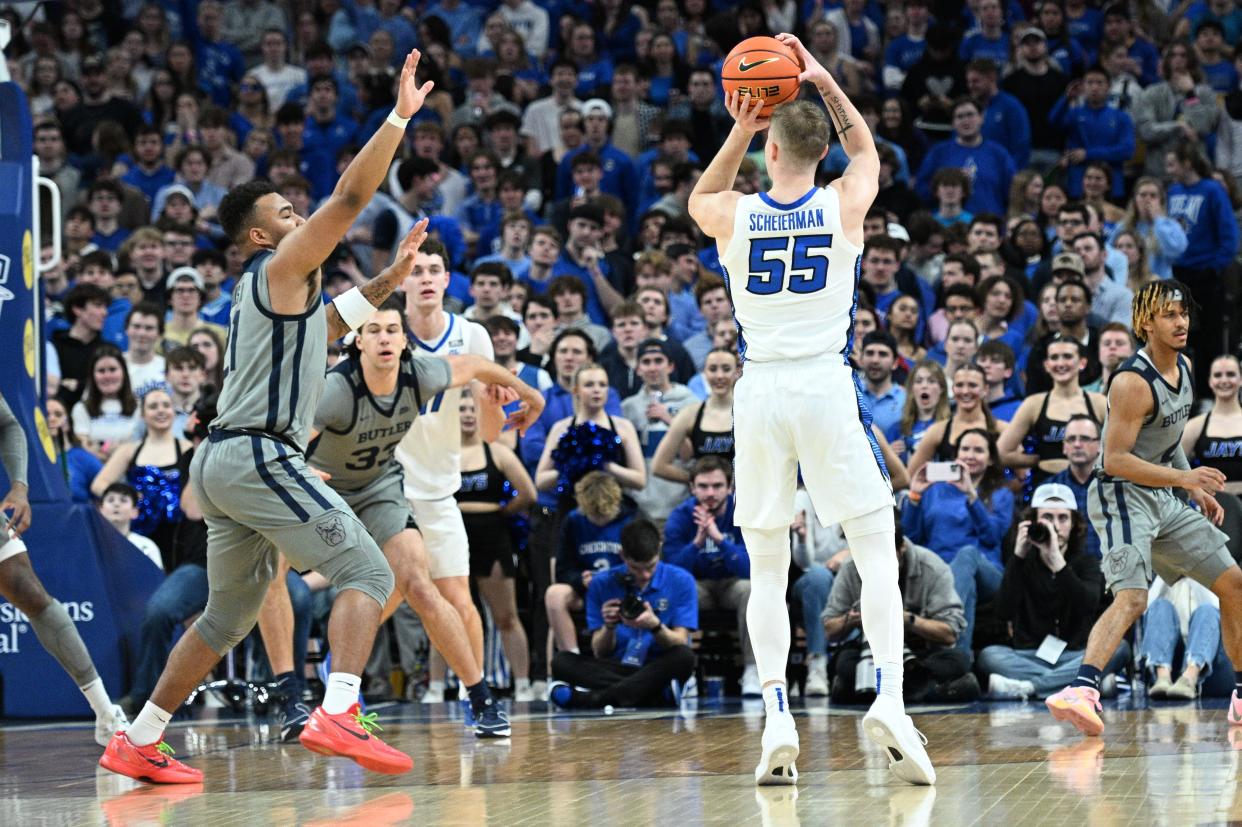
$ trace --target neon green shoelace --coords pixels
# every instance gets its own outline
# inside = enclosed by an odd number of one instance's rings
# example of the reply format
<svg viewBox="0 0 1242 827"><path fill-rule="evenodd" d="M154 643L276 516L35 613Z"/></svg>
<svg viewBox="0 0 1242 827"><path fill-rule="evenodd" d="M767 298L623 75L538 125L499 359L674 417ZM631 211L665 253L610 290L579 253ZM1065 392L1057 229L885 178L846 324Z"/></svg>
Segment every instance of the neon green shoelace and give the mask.
<svg viewBox="0 0 1242 827"><path fill-rule="evenodd" d="M157 750L162 753L171 757L175 755L175 750L166 742L161 740L157 746Z"/></svg>
<svg viewBox="0 0 1242 827"><path fill-rule="evenodd" d="M378 716L376 712L371 712L364 715L360 713L355 714L355 719L358 723L368 734L374 732L382 731L382 726L379 725L377 720Z"/></svg>

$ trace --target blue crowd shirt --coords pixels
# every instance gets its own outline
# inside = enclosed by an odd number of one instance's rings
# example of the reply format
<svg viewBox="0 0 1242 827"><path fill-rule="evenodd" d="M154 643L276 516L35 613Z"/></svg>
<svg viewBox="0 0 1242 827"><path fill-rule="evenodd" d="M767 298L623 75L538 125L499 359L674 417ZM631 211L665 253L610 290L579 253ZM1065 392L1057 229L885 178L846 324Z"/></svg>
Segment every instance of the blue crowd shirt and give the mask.
<svg viewBox="0 0 1242 827"><path fill-rule="evenodd" d="M650 582L637 595L651 605L653 611L662 623L669 628L698 629L698 603L697 586L692 575L677 567L662 562L657 564ZM602 605L610 600L624 598L629 591L621 578L629 569L622 566L601 573L591 579L586 598L586 620L588 631L593 632L603 627ZM649 639L655 637L651 631L635 629L620 623L615 628L616 644L610 658L621 661L634 640L645 636ZM645 648L648 658L663 651L663 647L652 640Z"/></svg>
<svg viewBox="0 0 1242 827"><path fill-rule="evenodd" d="M664 560L670 564L681 568L693 574L695 578L714 580L751 577L749 557L740 531L734 525L735 498L730 494L724 509L713 520L723 536L719 545L708 538L701 549L692 542L698 530L693 515L699 501L693 496L686 499L671 512L665 525Z"/></svg>
<svg viewBox="0 0 1242 827"><path fill-rule="evenodd" d="M1173 184L1168 189L1168 216L1180 223L1187 236L1187 249L1174 265L1195 269L1223 269L1231 263L1238 249L1239 233L1237 222L1224 187L1213 179L1202 179L1193 185Z"/></svg>
<svg viewBox="0 0 1242 827"><path fill-rule="evenodd" d="M931 180L935 172L941 168L952 167L963 169L972 181L972 194L964 207L975 214L986 212L1004 215L1007 210L1009 185L1015 172L1013 159L1004 147L985 139L977 146L963 146L954 137L932 146L925 157L918 174L918 195L927 202L934 203Z"/></svg>
<svg viewBox="0 0 1242 827"><path fill-rule="evenodd" d="M965 493L949 482L935 482L926 490L918 504L908 500L902 511L902 525L905 536L913 542L934 550L946 563L951 563L959 550L968 545L974 546L994 565L1002 571L1001 543L1013 519L1014 497L1010 489L1002 485L992 492L990 509L980 497L968 505Z"/></svg>

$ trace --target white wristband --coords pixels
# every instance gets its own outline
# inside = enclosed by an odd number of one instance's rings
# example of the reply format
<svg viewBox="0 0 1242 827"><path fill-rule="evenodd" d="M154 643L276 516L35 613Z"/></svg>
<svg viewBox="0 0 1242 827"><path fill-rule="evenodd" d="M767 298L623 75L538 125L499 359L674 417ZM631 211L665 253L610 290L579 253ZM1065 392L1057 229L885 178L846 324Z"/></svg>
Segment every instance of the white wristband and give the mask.
<svg viewBox="0 0 1242 827"><path fill-rule="evenodd" d="M410 118L404 118L398 115L394 109L389 114L386 120L390 124L400 129L404 130L407 126Z"/></svg>
<svg viewBox="0 0 1242 827"><path fill-rule="evenodd" d="M369 303L357 286L334 298L333 304L341 318L352 331L361 327L375 312L376 308Z"/></svg>

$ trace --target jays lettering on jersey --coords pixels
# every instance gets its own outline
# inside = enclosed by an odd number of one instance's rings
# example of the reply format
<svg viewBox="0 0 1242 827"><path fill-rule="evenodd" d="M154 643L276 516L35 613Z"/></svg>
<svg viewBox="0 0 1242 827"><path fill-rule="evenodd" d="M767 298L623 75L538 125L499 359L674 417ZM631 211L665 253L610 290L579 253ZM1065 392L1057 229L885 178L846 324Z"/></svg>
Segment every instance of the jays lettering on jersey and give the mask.
<svg viewBox="0 0 1242 827"><path fill-rule="evenodd" d="M459 488L462 481L459 464L461 440L459 407L462 389L448 388L424 400L421 414L396 450L396 458L405 469L405 495L411 499L436 500L452 496ZM490 361L495 360L490 337L484 327L459 315L442 312L443 331L437 339L428 342L411 335L416 360L425 356L478 355Z"/></svg>
<svg viewBox="0 0 1242 827"><path fill-rule="evenodd" d="M736 207L733 236L720 258L739 330L739 348L745 360L759 362L803 359L848 352L862 248L847 241L840 224L839 198L833 187L814 188L793 203L781 204L765 193L742 196Z"/></svg>

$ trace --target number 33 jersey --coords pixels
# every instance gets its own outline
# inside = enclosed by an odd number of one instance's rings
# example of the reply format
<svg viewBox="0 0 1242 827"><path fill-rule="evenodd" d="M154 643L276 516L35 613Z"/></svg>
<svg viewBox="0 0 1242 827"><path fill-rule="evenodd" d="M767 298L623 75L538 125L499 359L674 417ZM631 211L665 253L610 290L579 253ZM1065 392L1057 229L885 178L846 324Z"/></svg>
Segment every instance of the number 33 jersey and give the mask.
<svg viewBox="0 0 1242 827"><path fill-rule="evenodd" d="M831 187L813 188L800 199L783 205L764 193L743 196L737 203L732 240L720 256L739 331L738 345L743 361L766 362L808 359L838 352L846 360L851 343L857 283L863 249L849 242L842 231L838 193Z"/></svg>
<svg viewBox="0 0 1242 827"><path fill-rule="evenodd" d="M421 408L448 388L452 371L444 359L414 357L408 352L402 354L395 392L386 396L375 396L367 387L357 358L345 358L328 373L323 395L316 411L314 426L319 435L310 445L308 460L312 466L331 475L329 485L337 491L347 493L362 490L386 473L396 473L399 481L401 471L393 458L398 445L413 426Z"/></svg>

